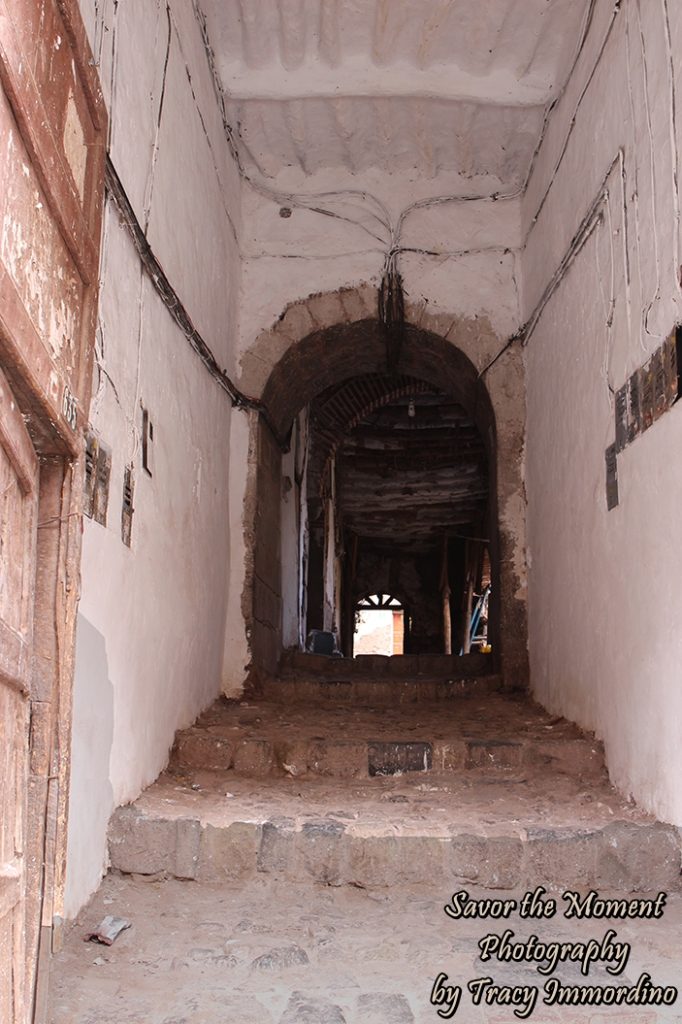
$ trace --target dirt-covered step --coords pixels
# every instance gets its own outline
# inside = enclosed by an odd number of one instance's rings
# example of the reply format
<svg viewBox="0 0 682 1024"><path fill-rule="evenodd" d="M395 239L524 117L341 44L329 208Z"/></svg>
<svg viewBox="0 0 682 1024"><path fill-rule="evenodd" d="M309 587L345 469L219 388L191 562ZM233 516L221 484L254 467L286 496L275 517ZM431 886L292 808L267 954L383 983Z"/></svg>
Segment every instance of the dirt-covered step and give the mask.
<svg viewBox="0 0 682 1024"><path fill-rule="evenodd" d="M170 768L130 806L116 811L110 826L110 865L126 873L212 880L270 873L289 879L308 877L333 884L377 887L441 876L445 885L462 880L497 889L536 884L598 886L633 891L679 887L680 878L680 837L676 829L658 823L619 795L603 773L585 774L559 768L556 760L516 765L503 771L474 766L466 771L429 770L353 778L326 775L265 774L257 779L235 771ZM477 714L459 725L476 732L484 745L503 715L525 729L526 740L552 733L569 766L579 733L562 720L555 721L524 702L488 705L488 723ZM349 743L364 715L359 711L357 720L339 717ZM205 724L224 714L225 707L215 707L204 717ZM264 707L241 708L259 718ZM293 734L297 720L287 720ZM423 722L411 723L417 731Z"/></svg>
<svg viewBox="0 0 682 1024"><path fill-rule="evenodd" d="M199 770L220 771L249 776L287 775L301 779L316 775L355 779L415 772L457 772L485 769L493 771L548 767L584 780L601 778L604 769L602 745L561 718L552 718L530 702L499 694L446 709L434 702L417 707L371 708L364 706L322 708L270 702L219 701L190 728L177 734L170 767L180 774Z"/></svg>
<svg viewBox="0 0 682 1024"><path fill-rule="evenodd" d="M179 733L172 757L172 768L179 770L222 770L248 776L289 775L300 778L317 775L356 779L409 772L464 771L479 768L498 770L518 768L525 765L554 765L560 770L576 773L576 777L594 777L603 773L603 757L600 745L583 739L563 740L451 739L340 739L319 736L308 738L265 737L245 734L228 735L223 727L195 728Z"/></svg>
<svg viewBox="0 0 682 1024"><path fill-rule="evenodd" d="M427 678L412 676L407 678L360 675L350 674L344 677L338 669L334 675L295 675L263 680L259 691L265 699L290 703L333 705L365 705L373 707L397 707L405 705L435 702L451 702L466 698L477 698L501 691L501 680L498 675L468 676L453 675L449 677Z"/></svg>
<svg viewBox="0 0 682 1024"><path fill-rule="evenodd" d="M280 677L313 676L330 679L363 677L393 679L419 678L446 679L460 679L493 674L493 657L489 654L473 653L461 656L439 654L373 655L358 655L352 658L337 657L298 651L285 651L280 659L279 672Z"/></svg>
<svg viewBox="0 0 682 1024"><path fill-rule="evenodd" d="M625 892L676 890L680 886L681 841L676 829L655 822L620 801L608 787L584 793L560 780L553 787L531 779L493 784L479 778L471 785L416 784L414 778L372 780L364 786L296 784L296 780L261 780L256 789L246 779L227 791L224 775L217 773L195 788L179 786L172 777L163 778L131 806L117 810L111 822L109 846L111 867L127 874L204 880L251 879L264 873L295 882L307 879L332 885L350 885L373 889L439 879L444 888L470 883L496 890L541 884L563 888L610 888Z"/></svg>

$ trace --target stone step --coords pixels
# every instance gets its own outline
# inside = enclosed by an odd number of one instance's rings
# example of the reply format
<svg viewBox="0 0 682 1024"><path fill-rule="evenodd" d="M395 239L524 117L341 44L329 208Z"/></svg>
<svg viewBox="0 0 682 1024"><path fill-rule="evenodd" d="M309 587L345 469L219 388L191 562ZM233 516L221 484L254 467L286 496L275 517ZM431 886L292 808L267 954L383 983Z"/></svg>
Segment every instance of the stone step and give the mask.
<svg viewBox="0 0 682 1024"><path fill-rule="evenodd" d="M544 886L619 889L624 892L675 890L680 884L681 845L678 830L656 822L619 796L605 778L601 745L564 720L552 717L527 700L496 693L480 700L383 708L285 705L271 702L219 701L179 736L170 769L131 806L117 810L109 827L111 867L125 873L216 881L270 875L292 881L309 880L371 889L438 878L446 889L469 883L493 889Z"/></svg>
<svg viewBox="0 0 682 1024"><path fill-rule="evenodd" d="M557 803L546 803L555 787L535 783L529 795L527 780L514 780L521 793L481 783L473 801L471 788L450 790L444 785L394 787L395 779L373 779L362 789L308 789L305 798L294 780L270 780L225 791L225 776L219 773L196 789L179 787L171 777L160 780L133 805L116 811L110 825L109 847L111 867L123 873L204 881L245 880L265 874L293 882L311 881L373 889L438 880L445 894L467 884L498 890L533 887L618 890L622 893L670 891L680 887L681 845L677 829L655 822L623 803L609 789L597 792L585 803L576 789L560 785Z"/></svg>
<svg viewBox="0 0 682 1024"><path fill-rule="evenodd" d="M476 653L461 656L437 654L405 655L386 656L382 655L359 655L353 658L335 657L290 650L283 653L280 660L279 673L280 678L313 677L324 679L340 679L344 680L358 678L394 680L414 679L459 680L480 676L494 675L493 656Z"/></svg>
<svg viewBox="0 0 682 1024"><path fill-rule="evenodd" d="M336 676L325 674L321 676L297 675L264 680L261 684L260 693L265 699L291 703L318 704L365 705L375 707L391 707L436 701L445 702L459 699L484 696L502 690L501 678L497 675L442 678L411 677L407 678L358 675L354 673L344 677L339 669ZM314 659L322 656L308 655Z"/></svg>
<svg viewBox="0 0 682 1024"><path fill-rule="evenodd" d="M298 778L321 776L356 779L416 772L466 772L479 769L506 771L524 766L547 767L585 779L599 779L604 771L602 745L562 719L554 719L529 703L497 694L480 703L467 702L466 706L444 709L438 704L425 704L416 709L402 706L389 710L359 707L345 708L296 707L274 702L218 702L191 728L178 733L170 764L175 771L218 770L248 776L289 775Z"/></svg>
<svg viewBox="0 0 682 1024"><path fill-rule="evenodd" d="M222 770L247 776L290 775L297 777L316 775L344 778L363 778L409 772L464 771L480 768L491 770L509 769L527 765L553 765L559 770L573 772L582 777L600 775L603 771L603 755L601 745L583 740L510 740L500 739L410 740L336 739L325 737L297 739L227 736L219 727L214 731L194 727L179 734L172 755L172 766L179 769Z"/></svg>

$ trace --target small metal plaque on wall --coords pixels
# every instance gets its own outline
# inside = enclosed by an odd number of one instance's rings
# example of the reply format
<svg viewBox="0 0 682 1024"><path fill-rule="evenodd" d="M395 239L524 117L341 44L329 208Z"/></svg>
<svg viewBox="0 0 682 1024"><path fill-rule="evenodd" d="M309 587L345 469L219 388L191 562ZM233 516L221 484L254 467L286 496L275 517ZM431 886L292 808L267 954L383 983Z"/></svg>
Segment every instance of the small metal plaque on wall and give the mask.
<svg viewBox="0 0 682 1024"><path fill-rule="evenodd" d="M606 473L606 487L607 509L610 510L618 506L619 502L618 488L617 467L617 458L616 445L612 444L607 448L605 453Z"/></svg>

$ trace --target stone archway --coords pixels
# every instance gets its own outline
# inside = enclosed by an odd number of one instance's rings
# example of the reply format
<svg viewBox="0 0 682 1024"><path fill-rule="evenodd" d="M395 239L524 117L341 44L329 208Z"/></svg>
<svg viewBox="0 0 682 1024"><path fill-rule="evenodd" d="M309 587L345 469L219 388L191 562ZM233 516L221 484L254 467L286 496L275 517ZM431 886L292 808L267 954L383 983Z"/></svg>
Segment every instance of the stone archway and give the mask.
<svg viewBox="0 0 682 1024"><path fill-rule="evenodd" d="M241 388L260 399L267 410L269 427L262 418L253 422L252 448L257 468L251 479L247 505L252 523L247 523L247 562L243 603L253 672L274 672L281 652L281 569L279 503L282 455L296 413L322 391L352 376L386 372L385 333L376 316L376 289L366 286L312 297L289 306L271 329L261 334L242 359ZM485 318L468 318L427 313L423 307L408 307L398 373L445 387L470 414L484 439L489 456L492 509L491 557L494 564L494 605L499 627L498 662L506 687L527 685L527 647L525 549L525 501L522 473L525 409L522 358L517 346L508 346L483 377L481 372L507 343L496 335Z"/></svg>

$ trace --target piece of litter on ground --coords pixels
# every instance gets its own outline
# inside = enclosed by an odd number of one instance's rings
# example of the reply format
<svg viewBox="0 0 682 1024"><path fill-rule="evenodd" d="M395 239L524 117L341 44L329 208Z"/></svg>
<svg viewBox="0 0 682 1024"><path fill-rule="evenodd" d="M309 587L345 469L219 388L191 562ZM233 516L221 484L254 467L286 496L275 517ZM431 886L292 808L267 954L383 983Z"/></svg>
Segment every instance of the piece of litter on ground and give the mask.
<svg viewBox="0 0 682 1024"><path fill-rule="evenodd" d="M105 959L101 957L97 957L92 963L96 966L101 966L107 963Z"/></svg>
<svg viewBox="0 0 682 1024"><path fill-rule="evenodd" d="M234 796L234 794L228 791L226 792L225 793L225 797L228 798L233 798Z"/></svg>
<svg viewBox="0 0 682 1024"><path fill-rule="evenodd" d="M123 918L107 915L101 922L95 931L88 933L85 937L85 941L95 941L108 946L112 945L122 931L130 928L132 923L128 920Z"/></svg>

